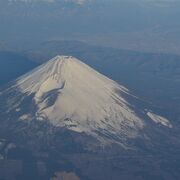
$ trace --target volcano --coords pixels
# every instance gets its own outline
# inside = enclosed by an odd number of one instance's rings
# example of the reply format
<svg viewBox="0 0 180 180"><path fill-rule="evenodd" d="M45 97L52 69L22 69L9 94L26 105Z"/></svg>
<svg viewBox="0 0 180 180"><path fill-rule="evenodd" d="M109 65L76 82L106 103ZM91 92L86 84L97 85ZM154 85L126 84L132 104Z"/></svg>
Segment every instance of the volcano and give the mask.
<svg viewBox="0 0 180 180"><path fill-rule="evenodd" d="M57 129L66 129L75 133L90 136L103 143L118 143L123 144L128 139L133 139L140 135L140 132L147 126L147 122L151 119L154 126L160 125L169 128L173 128L169 120L154 113L154 112L139 108L132 104L133 100L138 101L138 98L131 94L128 89L103 75L98 72L74 57L66 56L56 56L56 57L14 81L1 92L0 98L6 103L1 109L3 116L6 121L2 121L10 127L14 124L14 126L21 124L25 127L14 128L19 132L23 129L28 129L29 124L48 124L49 127ZM45 133L47 133L47 130L42 129ZM34 125L30 128L34 130L33 126Z"/></svg>

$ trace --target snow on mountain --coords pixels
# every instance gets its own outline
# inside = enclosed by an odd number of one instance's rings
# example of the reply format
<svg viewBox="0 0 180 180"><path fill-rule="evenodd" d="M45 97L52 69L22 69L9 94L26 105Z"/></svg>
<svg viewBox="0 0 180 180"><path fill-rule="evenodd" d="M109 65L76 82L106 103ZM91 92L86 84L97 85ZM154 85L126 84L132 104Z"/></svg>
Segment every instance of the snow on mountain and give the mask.
<svg viewBox="0 0 180 180"><path fill-rule="evenodd" d="M109 133L118 136L135 137L139 128L143 128L143 122L130 107L128 103L121 94L128 94L128 90L122 86L102 75L85 64L73 57L57 56L45 64L42 65L33 71L18 79L16 86L20 89L21 92L29 96L34 94L34 101L38 108L36 114L36 118L39 120L47 119L54 125L60 127L67 127L67 128L77 132L84 132L91 135L97 136L97 131L102 131L105 133ZM24 114L23 117L27 117Z"/></svg>
<svg viewBox="0 0 180 180"><path fill-rule="evenodd" d="M166 126L170 128L172 128L172 125L169 121L169 120L161 116L155 114L151 112L148 112L147 114L152 120L153 121L156 123L158 123L164 126Z"/></svg>

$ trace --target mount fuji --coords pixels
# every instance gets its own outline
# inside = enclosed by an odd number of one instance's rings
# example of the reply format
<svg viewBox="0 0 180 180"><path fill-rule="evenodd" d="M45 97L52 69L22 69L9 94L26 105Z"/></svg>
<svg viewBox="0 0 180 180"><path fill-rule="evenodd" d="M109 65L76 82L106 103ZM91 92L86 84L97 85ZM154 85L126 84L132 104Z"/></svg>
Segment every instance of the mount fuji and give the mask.
<svg viewBox="0 0 180 180"><path fill-rule="evenodd" d="M115 143L125 146L128 139L134 139L141 135L141 134L150 122L152 128L159 126L169 129L173 128L173 127L169 120L163 117L158 115L152 111L144 108L139 108L131 103L134 101L141 101L136 96L132 95L128 89L112 80L106 77L74 57L64 56L57 56L44 64L38 67L32 71L22 76L3 89L0 94L0 100L3 104L0 109L1 116L0 127L0 135L3 136L7 133L7 129L15 136L25 136L32 137L36 136L48 139L55 136L55 132L67 130L76 134L91 137L104 144Z"/></svg>

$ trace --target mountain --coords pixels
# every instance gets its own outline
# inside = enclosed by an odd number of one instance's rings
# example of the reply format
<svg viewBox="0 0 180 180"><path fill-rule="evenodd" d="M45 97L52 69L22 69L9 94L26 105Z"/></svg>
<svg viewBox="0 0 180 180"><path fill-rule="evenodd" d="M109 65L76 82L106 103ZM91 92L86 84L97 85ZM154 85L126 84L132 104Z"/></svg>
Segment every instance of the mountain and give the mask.
<svg viewBox="0 0 180 180"><path fill-rule="evenodd" d="M5 86L0 92L0 152L1 158L0 162L7 165L6 172L12 174L8 170L14 169L17 165L16 173L21 174L20 178L12 179L41 179L49 180L54 174L61 174L64 172L69 172L74 174L84 180L106 180L110 179L117 180L121 179L126 180L132 179L132 176L136 180L156 177L157 180L165 175L171 179L175 176L179 177L176 173L176 167L178 167L179 151L180 144L179 139L179 125L169 117L165 116L161 109L155 108L134 95L126 88L103 75L77 59L70 56L56 56L56 57ZM7 177L3 173L2 167L0 170L0 176ZM12 159L14 164L10 164ZM23 168L19 168L21 164Z"/></svg>
<svg viewBox="0 0 180 180"><path fill-rule="evenodd" d="M134 106L129 102L137 100L138 98L132 95L126 88L107 78L75 58L67 56L58 56L25 75L19 78L10 86L1 93L1 98L6 98L5 113L6 119L21 122L29 124L31 122L46 122L52 126L58 128L64 128L79 133L84 133L102 142L112 142L126 144L125 139L132 138L136 138L147 123L151 119L155 126L159 124L168 128L172 128L171 123L167 119L157 115L150 110L140 109ZM12 106L8 106L10 102Z"/></svg>
<svg viewBox="0 0 180 180"><path fill-rule="evenodd" d="M54 126L62 127L66 127L71 130L78 132L84 132L90 135L93 135L99 138L99 134L104 133L104 135L117 137L121 136L134 137L138 129L143 127L143 123L132 110L124 98L120 94L128 94L128 90L102 75L97 72L75 58L69 57L62 57L58 56L35 70L35 71L18 79L16 88L18 88L24 94L30 95L35 94L33 99L37 107L36 118L40 120L44 120L48 119ZM20 116L19 119L33 119L29 113ZM22 108L19 105L17 109Z"/></svg>

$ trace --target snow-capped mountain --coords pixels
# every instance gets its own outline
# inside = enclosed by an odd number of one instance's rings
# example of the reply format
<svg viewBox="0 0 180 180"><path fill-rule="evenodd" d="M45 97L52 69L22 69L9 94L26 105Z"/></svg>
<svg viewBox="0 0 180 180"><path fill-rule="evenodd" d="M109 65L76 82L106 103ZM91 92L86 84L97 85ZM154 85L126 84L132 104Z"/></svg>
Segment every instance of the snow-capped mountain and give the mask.
<svg viewBox="0 0 180 180"><path fill-rule="evenodd" d="M171 124L167 119L157 115L152 112L148 112L143 109L139 109L130 104L127 99L137 99L124 87L118 84L112 80L99 73L87 65L75 58L67 56L57 56L39 67L19 78L4 90L0 95L1 101L6 101L4 109L1 108L2 117L5 116L8 122L9 120L12 124L17 122L22 123L27 125L32 122L43 123L47 123L52 127L61 129L62 128L78 133L84 133L102 142L112 142L121 143L127 139L136 138L146 125L146 120L152 120L152 124L156 127L159 124L168 128L172 128Z"/></svg>

